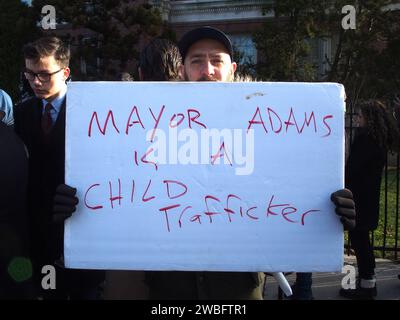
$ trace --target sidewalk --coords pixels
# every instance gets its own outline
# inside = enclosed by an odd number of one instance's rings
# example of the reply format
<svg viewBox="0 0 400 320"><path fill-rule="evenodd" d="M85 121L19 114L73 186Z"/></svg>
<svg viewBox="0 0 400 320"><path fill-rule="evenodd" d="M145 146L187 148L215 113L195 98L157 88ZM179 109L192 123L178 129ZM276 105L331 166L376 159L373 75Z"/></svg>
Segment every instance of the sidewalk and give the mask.
<svg viewBox="0 0 400 320"><path fill-rule="evenodd" d="M376 259L376 271L378 295L375 300L400 300L400 280L397 278L400 273L400 264L394 262L390 260L382 259ZM338 293L341 287L341 282L345 274L339 273L327 272L325 273L313 273L313 292L315 300L348 300L339 296ZM266 287L264 297L265 300L278 300L278 287L274 277L268 276L266 282ZM345 256L345 265L348 264L356 266L355 256ZM293 284L295 280L295 273L294 273L287 276L289 283Z"/></svg>

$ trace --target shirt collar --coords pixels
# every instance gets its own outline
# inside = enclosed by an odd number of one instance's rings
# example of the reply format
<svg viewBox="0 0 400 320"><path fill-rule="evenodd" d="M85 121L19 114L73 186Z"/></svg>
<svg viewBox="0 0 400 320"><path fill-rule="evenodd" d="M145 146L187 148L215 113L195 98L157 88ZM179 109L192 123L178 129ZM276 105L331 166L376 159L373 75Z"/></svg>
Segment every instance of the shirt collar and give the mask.
<svg viewBox="0 0 400 320"><path fill-rule="evenodd" d="M57 111L57 114L61 109L61 107L64 101L66 94L67 90L67 86L65 85L60 91L59 95L54 99L51 101L50 102L53 108ZM48 103L50 103L47 101L48 100L42 99L42 103L43 107Z"/></svg>

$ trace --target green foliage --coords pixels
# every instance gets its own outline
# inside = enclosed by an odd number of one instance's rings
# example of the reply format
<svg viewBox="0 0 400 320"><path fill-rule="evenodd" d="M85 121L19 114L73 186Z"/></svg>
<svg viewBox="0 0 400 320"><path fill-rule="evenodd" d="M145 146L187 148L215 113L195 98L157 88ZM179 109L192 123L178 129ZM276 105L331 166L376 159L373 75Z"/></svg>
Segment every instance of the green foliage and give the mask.
<svg viewBox="0 0 400 320"><path fill-rule="evenodd" d="M398 11L387 10L383 8L394 1L388 0L336 0L326 1L304 0L281 0L277 1L266 1L265 12L274 12L274 18L267 19L263 27L253 35L257 48L265 58L257 66L258 76L263 79L273 80L302 81L318 80L339 82L345 85L347 96L352 102L356 102L358 98L391 98L396 92L400 92L400 63L398 58L400 51L400 15ZM333 46L333 57L324 57L330 68L326 74L318 75L316 67L310 59L310 42L320 38L331 38ZM344 16L341 8L346 5L353 5L356 9L356 29L343 30L341 22Z"/></svg>
<svg viewBox="0 0 400 320"><path fill-rule="evenodd" d="M306 59L310 52L310 45L309 40L324 35L325 30L326 18L325 10L327 1L305 0L300 1L292 0L283 0L279 1L268 1L264 8L265 12L274 12L274 18L266 20L263 28L254 34L254 39L257 49L262 52L264 59L257 65L258 76L264 79L282 81L310 81L316 79L316 72L315 67L311 62Z"/></svg>
<svg viewBox="0 0 400 320"><path fill-rule="evenodd" d="M380 98L387 99L392 97L400 89L399 82L399 65L395 56L395 49L396 45L399 41L400 27L400 19L399 12L382 9L393 1L387 0L375 0L373 1L354 1L357 8L357 24L355 30L344 30L337 26L333 33L338 34L338 44L336 54L332 64L331 72L325 77L329 81L336 81L344 84L348 95L355 104L358 99Z"/></svg>
<svg viewBox="0 0 400 320"><path fill-rule="evenodd" d="M0 1L0 88L4 89L12 98L15 103L19 97L19 91L18 87L21 69L23 65L22 52L23 45L34 38L38 32L35 26L35 17L29 8L19 0L10 0L6 1Z"/></svg>

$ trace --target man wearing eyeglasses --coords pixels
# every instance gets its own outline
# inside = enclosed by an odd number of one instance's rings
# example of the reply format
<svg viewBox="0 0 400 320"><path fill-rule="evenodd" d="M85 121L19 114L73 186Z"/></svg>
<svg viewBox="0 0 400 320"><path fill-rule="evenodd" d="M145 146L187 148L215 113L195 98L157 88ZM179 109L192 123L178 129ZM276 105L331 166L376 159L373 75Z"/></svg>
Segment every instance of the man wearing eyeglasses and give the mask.
<svg viewBox="0 0 400 320"><path fill-rule="evenodd" d="M56 186L64 182L65 142L65 111L67 87L66 82L70 75L69 63L70 57L70 49L57 37L44 37L26 45L23 50L25 61L25 67L24 74L36 96L20 104L15 111L15 130L27 147L29 154L29 169L28 202L31 255L34 268L34 280L38 294L44 298L69 299L95 299L94 290L92 290L101 279L102 275L96 276L88 271L68 270L56 265L63 253L63 224L53 222L52 206ZM56 289L43 290L42 279L47 274L42 274L42 269L46 264L56 267Z"/></svg>

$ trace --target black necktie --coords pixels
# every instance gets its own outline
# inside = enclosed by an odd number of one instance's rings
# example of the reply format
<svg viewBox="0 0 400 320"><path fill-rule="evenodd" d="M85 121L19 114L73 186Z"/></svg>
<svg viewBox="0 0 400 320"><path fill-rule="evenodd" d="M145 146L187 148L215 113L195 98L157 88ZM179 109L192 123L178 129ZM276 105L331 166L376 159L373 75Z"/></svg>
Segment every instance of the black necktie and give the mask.
<svg viewBox="0 0 400 320"><path fill-rule="evenodd" d="M53 107L52 107L51 103L47 103L45 106L45 110L42 116L41 124L43 132L43 133L48 134L50 133L53 123L51 115L51 113L50 113Z"/></svg>

